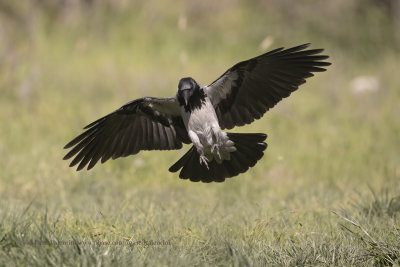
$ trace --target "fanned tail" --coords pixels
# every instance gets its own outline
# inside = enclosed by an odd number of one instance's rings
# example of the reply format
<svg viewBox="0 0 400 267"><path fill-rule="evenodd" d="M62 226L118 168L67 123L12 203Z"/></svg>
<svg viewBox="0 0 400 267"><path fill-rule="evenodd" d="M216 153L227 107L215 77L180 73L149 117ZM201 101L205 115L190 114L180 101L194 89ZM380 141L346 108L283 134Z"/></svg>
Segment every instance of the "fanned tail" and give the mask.
<svg viewBox="0 0 400 267"><path fill-rule="evenodd" d="M267 134L253 133L248 134L238 133L227 133L228 138L233 141L236 148L236 151L230 153L230 160L224 160L220 163L218 163L214 160L208 162L208 168L204 165L200 163L200 156L195 147L193 146L173 165L169 169L170 172L176 172L182 169L179 175L180 178L185 179L189 179L194 182L223 182L227 178L233 177L245 172L256 164L258 160L262 158L264 154L263 151L267 148L267 144L263 141L267 138Z"/></svg>

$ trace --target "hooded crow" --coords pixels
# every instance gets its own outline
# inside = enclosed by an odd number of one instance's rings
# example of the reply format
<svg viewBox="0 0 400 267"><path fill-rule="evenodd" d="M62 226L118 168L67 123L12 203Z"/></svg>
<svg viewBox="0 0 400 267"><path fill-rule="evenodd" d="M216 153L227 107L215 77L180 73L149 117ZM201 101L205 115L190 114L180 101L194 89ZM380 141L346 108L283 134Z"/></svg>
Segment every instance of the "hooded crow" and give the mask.
<svg viewBox="0 0 400 267"><path fill-rule="evenodd" d="M221 131L251 123L277 104L283 98L287 97L316 72L322 72L330 63L325 61L329 56L321 55L322 49L307 49L311 44L306 44L287 49L279 48L248 60L237 63L208 86L201 86L191 77L180 79L176 96L171 98L144 97L130 102L118 109L86 126L85 131L67 144L65 148L70 150L63 159L73 158L70 167L78 165L77 170L82 170L86 165L88 170L94 167L99 160L103 163L108 160L136 154L142 150L174 150L181 149L183 144L194 144L168 171L175 172L180 171L179 177L195 182L222 182L226 179L245 172L261 159L267 146L265 142L267 135L260 133L231 133Z"/></svg>

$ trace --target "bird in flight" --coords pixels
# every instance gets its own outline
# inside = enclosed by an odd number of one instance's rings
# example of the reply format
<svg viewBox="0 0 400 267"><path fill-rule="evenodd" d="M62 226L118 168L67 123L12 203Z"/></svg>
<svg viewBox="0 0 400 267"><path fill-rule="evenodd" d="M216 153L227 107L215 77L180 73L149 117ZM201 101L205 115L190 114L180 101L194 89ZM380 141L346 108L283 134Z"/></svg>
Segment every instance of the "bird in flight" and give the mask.
<svg viewBox="0 0 400 267"><path fill-rule="evenodd" d="M131 101L113 112L87 125L84 132L68 143L65 148L70 150L63 159L73 158L70 167L78 165L77 170L82 170L86 165L88 170L94 167L99 160L103 163L108 160L137 154L140 150L174 150L181 149L183 144L194 144L178 161L169 168L170 173L180 171L179 177L195 182L222 182L226 179L245 172L261 159L267 146L265 142L267 135L260 133L237 133L223 132L222 130L251 123L277 104L283 98L287 97L316 72L323 72L331 63L325 61L329 56L321 55L322 49L307 49L311 44L306 44L287 49L279 48L248 60L237 63L209 85L201 86L193 78L187 77L180 80L176 96L171 98L145 97Z"/></svg>

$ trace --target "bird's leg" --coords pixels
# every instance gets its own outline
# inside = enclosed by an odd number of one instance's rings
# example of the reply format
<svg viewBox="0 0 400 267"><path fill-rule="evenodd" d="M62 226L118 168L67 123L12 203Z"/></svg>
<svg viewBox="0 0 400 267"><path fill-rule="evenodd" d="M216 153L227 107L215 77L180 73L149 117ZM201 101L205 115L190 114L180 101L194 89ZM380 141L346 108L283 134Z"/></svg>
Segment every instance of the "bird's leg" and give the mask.
<svg viewBox="0 0 400 267"><path fill-rule="evenodd" d="M198 153L199 153L200 157L199 156L200 162L200 164L205 165L209 170L208 164L208 160L206 156L204 154L204 148L199 139L199 138L195 132L189 130L189 136L192 141L192 142L196 148Z"/></svg>
<svg viewBox="0 0 400 267"><path fill-rule="evenodd" d="M214 143L211 148L211 152L214 153L215 150L216 152L216 153L220 159L221 157L219 147L220 145L216 143Z"/></svg>
<svg viewBox="0 0 400 267"><path fill-rule="evenodd" d="M216 153L221 160L220 149L221 145L222 146L223 141L221 137L221 132L219 128L214 128L212 129L213 135L213 140L214 142L211 148L211 152L217 151L216 152Z"/></svg>
<svg viewBox="0 0 400 267"><path fill-rule="evenodd" d="M204 153L204 149L202 145L201 146L201 143L199 147L197 147L197 151L199 154L199 156L200 164L205 165L209 170L208 163L208 159L205 155Z"/></svg>
<svg viewBox="0 0 400 267"><path fill-rule="evenodd" d="M209 169L208 164L208 160L206 156L205 156L203 152L201 155L200 153L200 159L199 157L200 161L200 164L204 165L208 168L206 169Z"/></svg>

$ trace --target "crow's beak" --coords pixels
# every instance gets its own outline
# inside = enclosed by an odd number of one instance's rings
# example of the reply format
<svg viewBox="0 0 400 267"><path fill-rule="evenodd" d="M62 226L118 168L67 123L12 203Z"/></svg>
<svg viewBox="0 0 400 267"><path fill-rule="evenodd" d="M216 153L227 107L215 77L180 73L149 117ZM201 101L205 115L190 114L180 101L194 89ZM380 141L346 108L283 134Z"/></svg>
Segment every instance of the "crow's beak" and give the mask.
<svg viewBox="0 0 400 267"><path fill-rule="evenodd" d="M191 95L190 92L191 94L190 90L183 90L182 95L183 93L183 97L185 101L185 105L187 106Z"/></svg>

